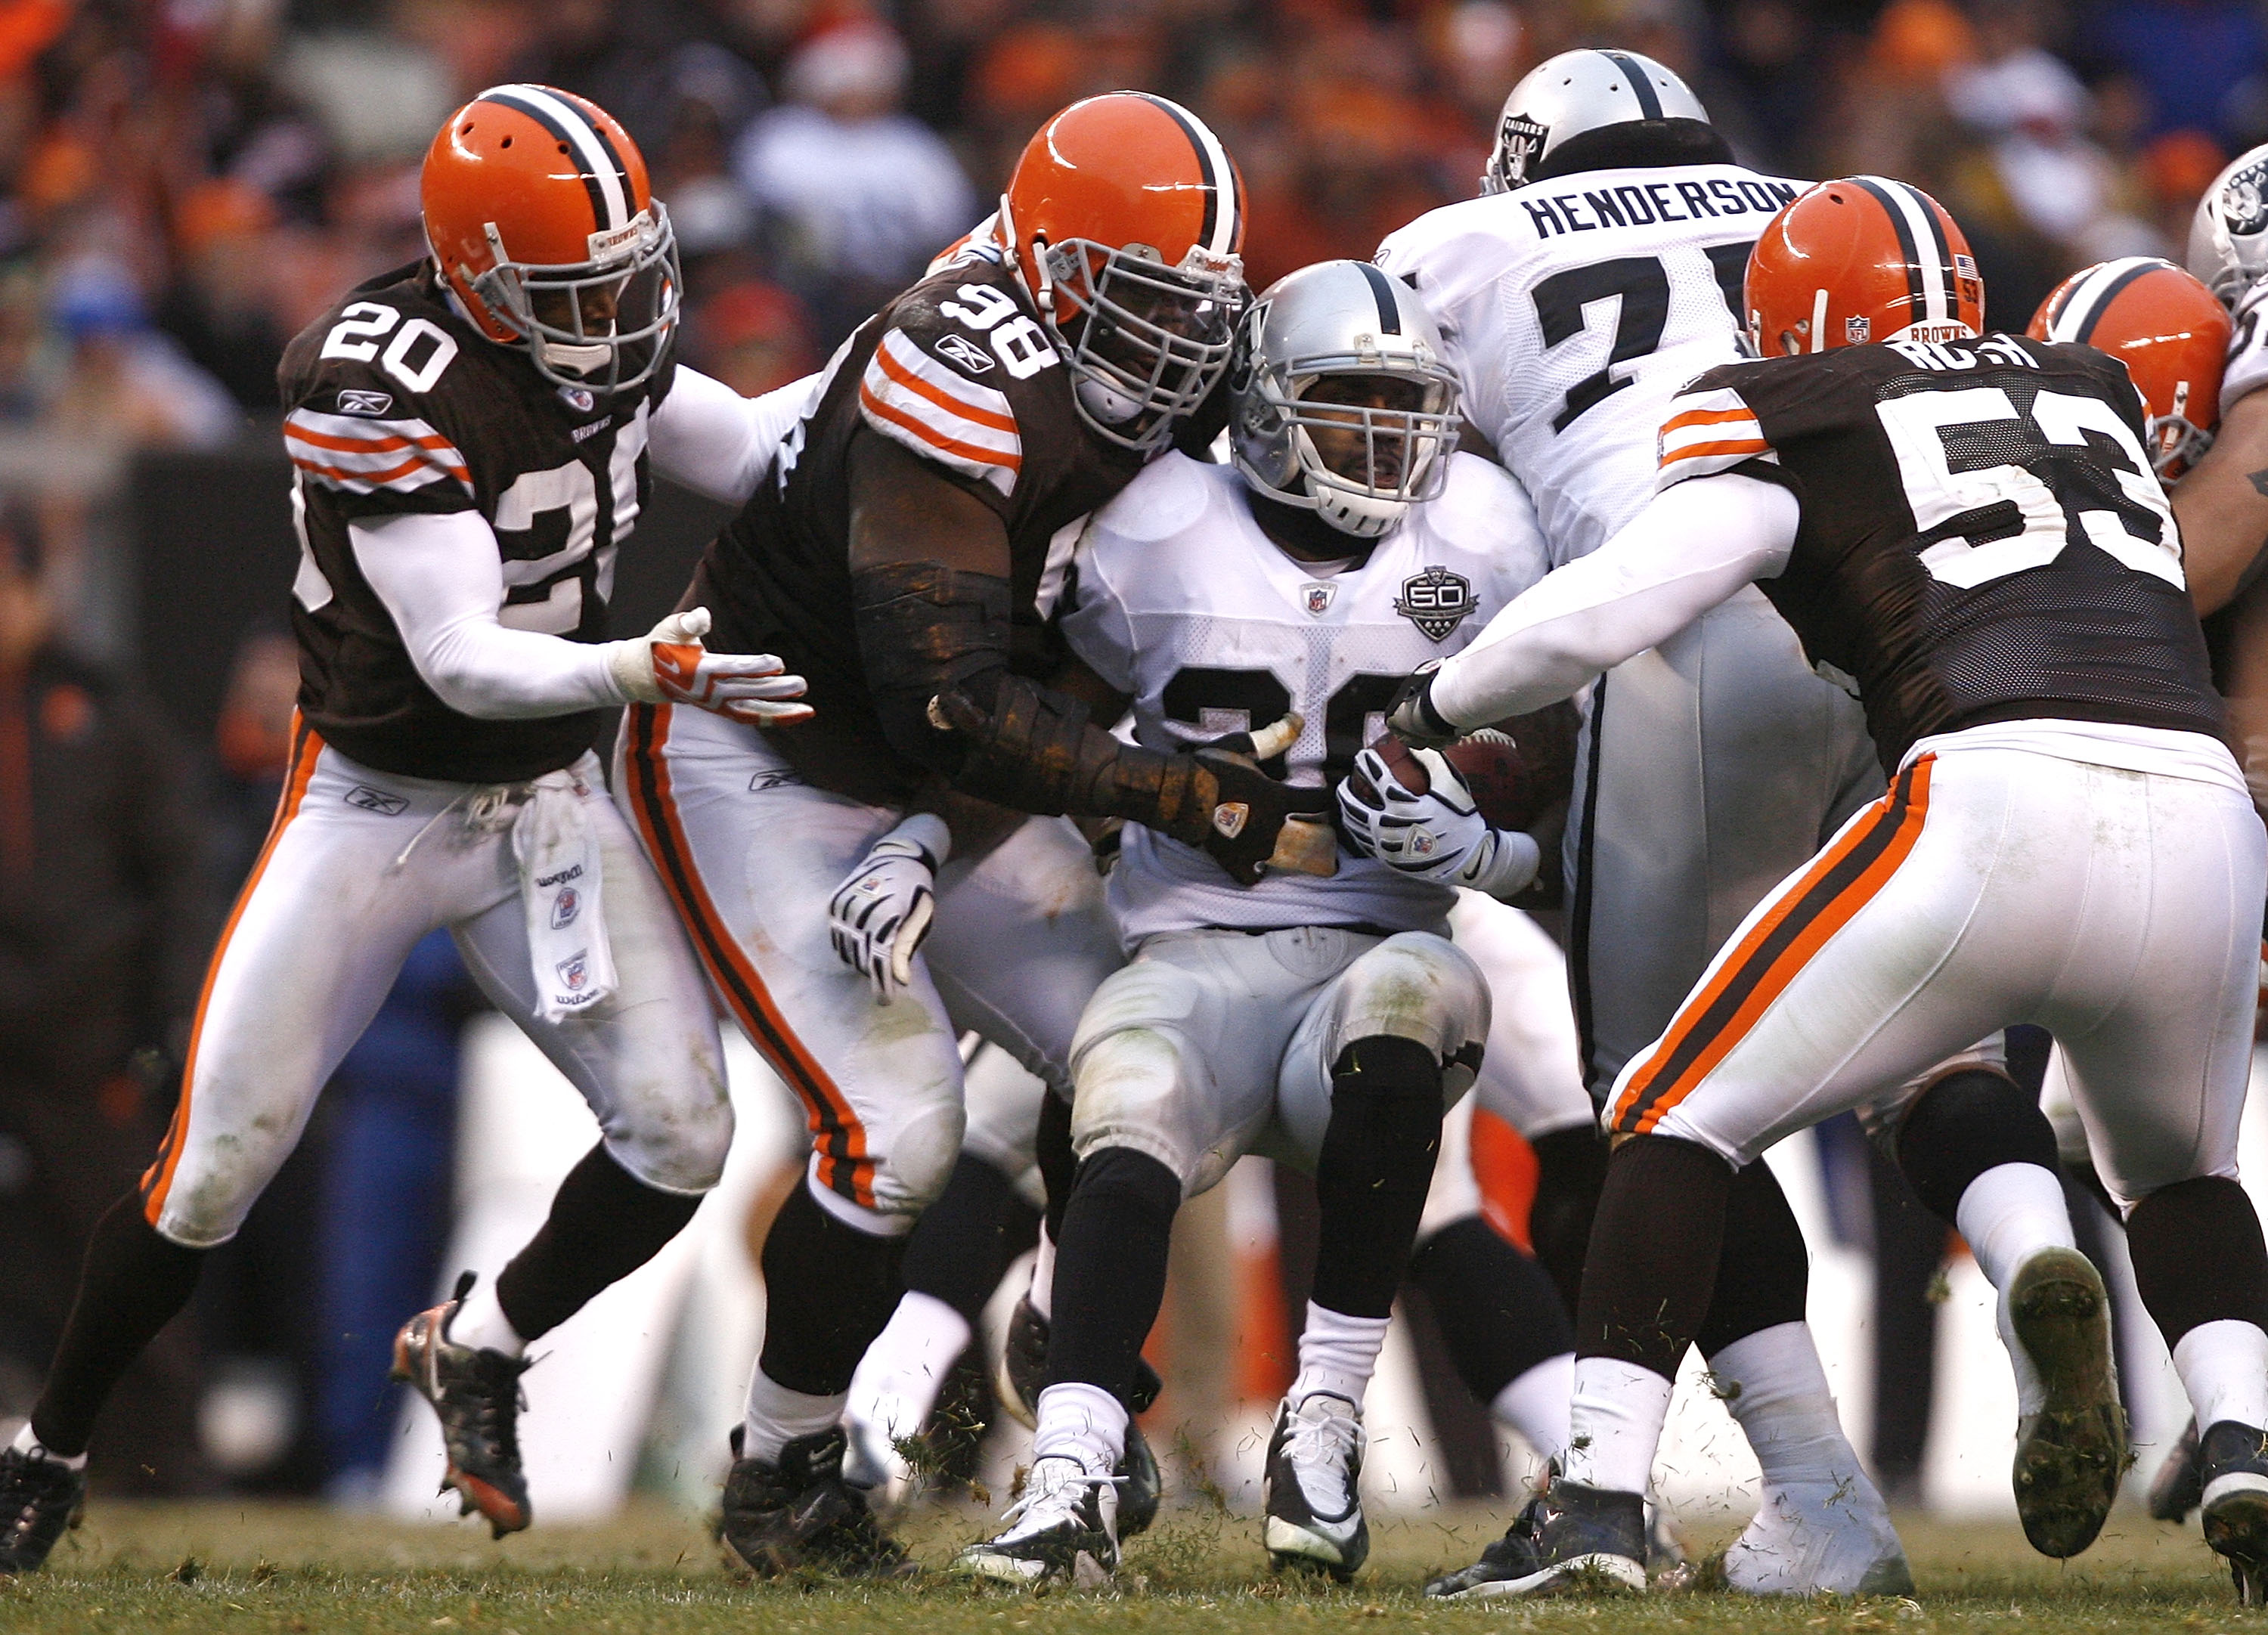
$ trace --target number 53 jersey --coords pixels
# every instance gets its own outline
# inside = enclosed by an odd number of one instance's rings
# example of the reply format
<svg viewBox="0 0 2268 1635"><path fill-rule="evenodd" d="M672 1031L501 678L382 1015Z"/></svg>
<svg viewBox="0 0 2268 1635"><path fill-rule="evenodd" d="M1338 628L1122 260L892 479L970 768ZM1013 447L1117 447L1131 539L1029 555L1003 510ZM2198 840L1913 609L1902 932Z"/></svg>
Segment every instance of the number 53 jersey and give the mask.
<svg viewBox="0 0 2268 1635"><path fill-rule="evenodd" d="M1436 317L1463 389L1464 412L1532 494L1557 566L1588 553L1624 524L1651 494L1653 435L1672 395L1701 372L1744 356L1743 276L1751 247L1773 214L1808 185L1763 175L1731 164L1708 164L1584 172L1433 210L1384 239L1374 261L1418 291Z"/></svg>
<svg viewBox="0 0 2268 1635"><path fill-rule="evenodd" d="M1112 687L1130 697L1135 738L1145 746L1173 752L1300 713L1305 728L1285 757L1262 764L1270 774L1307 787L1346 776L1359 748L1383 731L1383 714L1405 676L1425 662L1462 650L1499 608L1547 571L1543 543L1524 491L1496 465L1469 454L1453 455L1445 487L1363 556L1329 564L1298 561L1279 549L1254 521L1248 485L1233 469L1170 453L1155 461L1087 524L1065 592L1061 629L1072 651ZM1440 928L1456 892L1342 851L1332 879L1270 872L1254 887L1239 887L1203 852L1130 824L1110 880L1110 902L1129 950L1152 934L1210 927L1245 930L1339 925L1392 932Z"/></svg>
<svg viewBox="0 0 2268 1635"><path fill-rule="evenodd" d="M1658 440L1660 485L1729 470L1786 485L1800 503L1800 527L1784 571L1759 585L1798 635L1813 666L1860 696L1884 770L1895 770L1915 740L1974 725L2029 718L2078 720L2223 734L2223 712L2182 570L2179 534L2145 451L2141 401L2122 364L2091 348L1994 335L1976 341L1896 342L1733 365L1707 372L1672 402Z"/></svg>
<svg viewBox="0 0 2268 1635"><path fill-rule="evenodd" d="M587 642L605 640L616 549L630 535L648 492L647 426L674 372L667 363L643 389L605 397L544 381L519 349L491 343L455 312L425 262L370 280L291 342L279 371L285 445L296 471L291 504L303 552L293 590L303 716L324 740L357 762L401 776L474 784L519 782L571 764L593 744L600 712L505 720L477 720L450 709L421 681L386 608L356 563L350 526L403 513L475 511L491 525L503 565L503 626Z"/></svg>

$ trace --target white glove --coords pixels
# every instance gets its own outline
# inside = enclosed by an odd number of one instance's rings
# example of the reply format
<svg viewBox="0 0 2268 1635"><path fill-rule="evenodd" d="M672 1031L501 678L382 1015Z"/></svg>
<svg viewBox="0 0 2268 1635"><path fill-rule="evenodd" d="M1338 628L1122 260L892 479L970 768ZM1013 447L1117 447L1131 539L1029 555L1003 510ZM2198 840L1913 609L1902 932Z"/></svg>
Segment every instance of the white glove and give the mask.
<svg viewBox="0 0 2268 1635"><path fill-rule="evenodd" d="M1540 845L1528 834L1492 828L1480 814L1462 778L1437 749L1403 749L1394 740L1386 741L1410 762L1396 771L1377 745L1358 753L1352 775L1340 782L1337 793L1342 828L1354 848L1406 874L1508 898L1532 883L1541 864Z"/></svg>
<svg viewBox="0 0 2268 1635"><path fill-rule="evenodd" d="M712 622L705 607L668 615L644 637L609 644L608 669L626 696L633 702L683 703L707 710L749 725L770 727L802 721L813 716L812 707L798 702L806 690L803 677L784 674L780 659L770 655L718 654L708 652L702 643Z"/></svg>
<svg viewBox="0 0 2268 1635"><path fill-rule="evenodd" d="M869 979L885 1005L909 983L912 962L934 919L934 875L949 854L950 833L942 819L929 814L915 814L875 843L835 894L828 909L833 948L844 963Z"/></svg>

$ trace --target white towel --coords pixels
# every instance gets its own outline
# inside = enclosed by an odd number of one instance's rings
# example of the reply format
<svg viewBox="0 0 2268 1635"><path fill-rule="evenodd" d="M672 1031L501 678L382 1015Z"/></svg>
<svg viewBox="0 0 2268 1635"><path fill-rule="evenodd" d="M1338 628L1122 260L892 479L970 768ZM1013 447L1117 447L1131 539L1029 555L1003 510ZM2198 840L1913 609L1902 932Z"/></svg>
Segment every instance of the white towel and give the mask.
<svg viewBox="0 0 2268 1635"><path fill-rule="evenodd" d="M589 790L571 770L561 770L534 780L513 825L512 845L520 876L533 974L541 1014L548 1020L557 1021L590 1010L612 996L618 983L602 916L600 854L583 804Z"/></svg>

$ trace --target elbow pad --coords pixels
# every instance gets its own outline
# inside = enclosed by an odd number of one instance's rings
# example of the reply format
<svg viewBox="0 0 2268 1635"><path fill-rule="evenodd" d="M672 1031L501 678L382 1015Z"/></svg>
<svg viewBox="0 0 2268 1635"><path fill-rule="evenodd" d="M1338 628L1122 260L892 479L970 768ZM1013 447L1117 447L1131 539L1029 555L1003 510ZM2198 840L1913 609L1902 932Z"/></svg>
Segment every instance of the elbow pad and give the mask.
<svg viewBox="0 0 2268 1635"><path fill-rule="evenodd" d="M863 570L852 575L854 624L865 679L880 728L894 750L948 777L958 773L967 748L966 742L935 719L931 702L943 694L964 688L989 699L997 677L1007 674L1012 594L1008 578L963 571L930 562L908 562Z"/></svg>
<svg viewBox="0 0 2268 1635"><path fill-rule="evenodd" d="M961 792L1035 814L1124 817L1195 846L1204 844L1211 832L1212 810L1219 799L1219 778L1193 755L1168 754L1128 744L1093 724L1086 703L1023 677L1002 673L994 682L988 703L971 689L955 689L939 695L934 713L960 736L967 749L953 783Z"/></svg>

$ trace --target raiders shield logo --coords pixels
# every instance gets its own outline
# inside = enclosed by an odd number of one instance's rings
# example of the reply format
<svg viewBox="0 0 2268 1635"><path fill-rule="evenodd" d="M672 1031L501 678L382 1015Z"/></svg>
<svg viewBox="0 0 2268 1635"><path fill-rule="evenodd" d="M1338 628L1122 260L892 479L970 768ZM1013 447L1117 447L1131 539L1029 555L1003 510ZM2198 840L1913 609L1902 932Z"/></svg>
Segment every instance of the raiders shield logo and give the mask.
<svg viewBox="0 0 2268 1635"><path fill-rule="evenodd" d="M1395 610L1409 619L1435 644L1443 641L1474 612L1475 600L1469 579L1439 566L1431 566L1403 581L1402 596L1394 603Z"/></svg>

